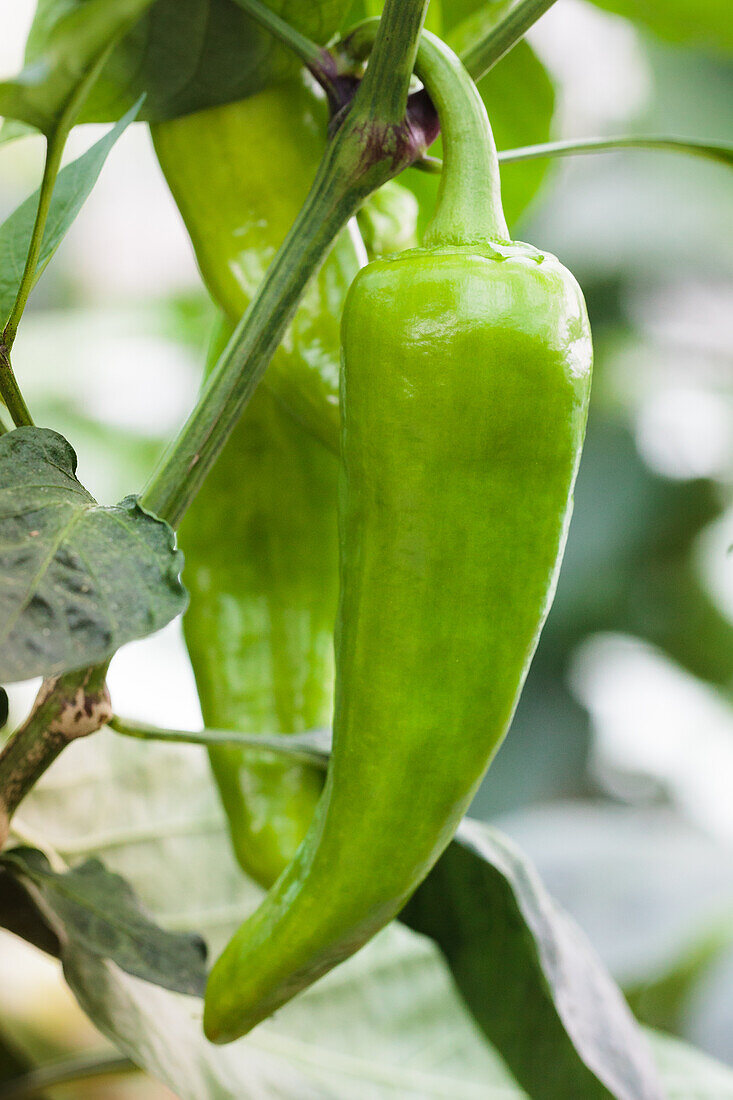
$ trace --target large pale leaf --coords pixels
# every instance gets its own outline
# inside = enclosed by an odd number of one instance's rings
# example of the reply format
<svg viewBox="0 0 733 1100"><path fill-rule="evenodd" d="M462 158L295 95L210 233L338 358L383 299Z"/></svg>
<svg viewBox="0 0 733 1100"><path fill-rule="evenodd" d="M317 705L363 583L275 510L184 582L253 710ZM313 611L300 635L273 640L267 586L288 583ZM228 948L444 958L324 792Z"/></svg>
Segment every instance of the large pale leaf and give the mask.
<svg viewBox="0 0 733 1100"><path fill-rule="evenodd" d="M400 915L402 922L437 942L474 1017L530 1094L544 1100L559 1100L576 1093L593 1100L661 1100L661 1086L647 1047L625 1001L578 926L549 897L532 865L508 839L491 827L466 818L454 839ZM267 750L302 760L303 745L292 745L296 737L236 734L210 730L193 735L200 744L261 742ZM113 726L122 733L174 741L187 737L182 731L162 731L116 720ZM327 739L323 730L317 736L316 766L325 767ZM300 735L310 748L313 734Z"/></svg>
<svg viewBox="0 0 733 1100"><path fill-rule="evenodd" d="M40 675L48 676L102 662L128 641L155 632L185 608L185 593L179 578L183 557L175 548L175 538L168 524L145 512L132 497L113 507L100 507L76 478L76 455L65 438L48 429L24 427L0 436L0 681L7 683Z"/></svg>
<svg viewBox="0 0 733 1100"><path fill-rule="evenodd" d="M138 114L139 102L106 134L85 153L63 169L57 178L46 223L41 250L35 275L37 281L84 204L98 178L107 156L120 136ZM37 190L13 212L0 227L0 318L7 318L14 303L23 272L39 201Z"/></svg>
<svg viewBox="0 0 733 1100"><path fill-rule="evenodd" d="M320 1099L378 1100L383 1097L456 1100L527 1100L471 1020L435 948L406 929L393 925L376 941L245 1040L226 1048L213 1047L202 1037L200 1000L165 991L132 977L74 945L64 957L68 981L95 1023L138 1063L163 1080L181 1100ZM215 954L261 894L243 879L233 860L222 815L210 780L205 753L197 747L143 743L105 731L68 749L24 802L18 824L48 838L70 862L98 853L106 865L127 877L163 928L202 930Z"/></svg>
<svg viewBox="0 0 733 1100"><path fill-rule="evenodd" d="M663 1092L646 1045L625 1001L579 928L550 898L533 868L516 847L494 828L466 819L454 840L403 912L401 919L416 930L430 936L443 950L456 981L480 1025L531 1096L543 1100L562 1100L575 1094L587 1100L661 1100Z"/></svg>
<svg viewBox="0 0 733 1100"><path fill-rule="evenodd" d="M0 82L0 115L6 118L17 119L48 134L52 133L62 113L83 81L99 62L112 43L132 26L150 5L151 0L42 0L37 11L29 42L25 67L15 79ZM125 106L128 110L137 96Z"/></svg>
<svg viewBox="0 0 733 1100"><path fill-rule="evenodd" d="M528 1100L470 1025L434 949L425 941L394 925L367 948L247 1038L227 1048L214 1048L200 1037L200 1001L153 987L76 948L65 953L66 977L86 1011L119 1046L186 1100L343 1100L380 1100L394 1097L455 1100ZM208 779L204 754L192 746L140 744L104 732L69 749L24 803L22 824L46 835L71 859L99 851L106 862L130 877L164 926L203 928L211 941L219 946L260 895L240 877L230 856L224 825ZM675 1041L648 1036L669 1100L733 1100L733 1073Z"/></svg>

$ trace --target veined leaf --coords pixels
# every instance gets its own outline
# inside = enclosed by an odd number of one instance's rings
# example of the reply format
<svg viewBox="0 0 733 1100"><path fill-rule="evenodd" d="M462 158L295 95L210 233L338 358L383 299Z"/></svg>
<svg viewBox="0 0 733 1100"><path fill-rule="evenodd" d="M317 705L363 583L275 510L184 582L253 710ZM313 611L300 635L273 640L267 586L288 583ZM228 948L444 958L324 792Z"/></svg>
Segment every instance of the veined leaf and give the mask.
<svg viewBox="0 0 733 1100"><path fill-rule="evenodd" d="M117 120L143 93L146 97L142 117L149 121L160 121L255 94L269 84L295 72L299 66L297 59L250 19L234 0L153 0L69 0L41 0L28 42L27 69L33 75L37 58L50 58L52 45L66 20L79 19L81 28L86 30L86 19L96 20L95 6L111 15L122 3L134 7L138 15L130 20L130 29L113 50L83 108L79 121L107 122ZM267 0L270 7L308 37L324 44L336 31L348 7L350 0ZM71 40L67 59L77 64L78 55ZM47 80L56 82L52 69ZM59 50L55 51L60 61L65 59Z"/></svg>
<svg viewBox="0 0 733 1100"><path fill-rule="evenodd" d="M55 873L43 853L32 848L14 848L0 857L0 864L27 892L31 906L44 917L49 929L49 935L57 938L59 945L72 942L94 957L112 960L125 972L172 991L193 995L203 995L206 979L206 946L201 937L195 934L169 933L160 928L144 910L129 884L118 875L108 871L98 859L91 859L64 873ZM5 903L6 891L2 890L0 906L0 924L17 932L17 905L11 911L11 924L6 924Z"/></svg>
<svg viewBox="0 0 733 1100"><path fill-rule="evenodd" d="M144 511L133 497L113 507L101 507L76 479L76 455L66 439L49 429L21 427L0 437L0 680L7 683L39 675L48 676L104 661L126 642L158 630L183 610L187 599L179 578L183 557L175 548L175 536L167 524Z"/></svg>
<svg viewBox="0 0 733 1100"><path fill-rule="evenodd" d="M53 132L61 115L79 87L115 40L133 26L154 0L41 0L30 35L25 67L15 79L0 82L0 115L23 122L49 135Z"/></svg>

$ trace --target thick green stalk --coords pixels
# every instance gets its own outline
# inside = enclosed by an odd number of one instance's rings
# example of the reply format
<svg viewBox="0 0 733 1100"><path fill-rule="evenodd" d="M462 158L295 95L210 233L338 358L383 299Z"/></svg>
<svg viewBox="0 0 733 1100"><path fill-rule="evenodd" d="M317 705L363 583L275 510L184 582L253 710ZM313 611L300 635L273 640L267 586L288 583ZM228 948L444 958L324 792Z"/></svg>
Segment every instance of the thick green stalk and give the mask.
<svg viewBox="0 0 733 1100"><path fill-rule="evenodd" d="M415 64L420 34L424 24L428 3L408 3L403 0L387 0L378 28L367 71L357 94L355 102L362 114L396 126L401 125L404 118L407 93Z"/></svg>
<svg viewBox="0 0 733 1100"><path fill-rule="evenodd" d="M257 294L210 377L192 413L142 492L141 503L176 527L214 463L263 374L296 309L307 282L321 264L333 240L366 197L414 159L414 151L399 141L415 54L428 0L388 0L374 44L374 61L357 92L351 110L328 149L306 202L275 258Z"/></svg>

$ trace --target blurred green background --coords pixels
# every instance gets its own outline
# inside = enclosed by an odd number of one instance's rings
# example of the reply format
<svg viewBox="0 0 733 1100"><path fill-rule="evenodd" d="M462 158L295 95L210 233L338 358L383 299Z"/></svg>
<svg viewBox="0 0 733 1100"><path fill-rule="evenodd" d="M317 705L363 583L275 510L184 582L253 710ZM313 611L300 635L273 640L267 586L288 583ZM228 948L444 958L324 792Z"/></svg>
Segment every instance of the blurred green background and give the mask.
<svg viewBox="0 0 733 1100"><path fill-rule="evenodd" d="M733 1064L733 363L729 349L733 280L733 192L725 168L678 155L627 152L553 162L534 201L512 228L515 235L556 253L578 277L587 298L597 348L595 390L570 539L556 600L509 736L475 801L473 815L496 820L533 856L548 887L581 923L644 1020L689 1038L700 1047ZM39 420L68 435L79 452L81 479L104 502L134 490L193 401L211 321L182 225L157 169L145 127L136 125L115 148L94 193L40 284L15 349L16 369ZM529 36L555 85L554 138L633 132L730 140L733 117L733 70L716 56L669 45L579 0L563 0ZM92 1031L61 986L55 967L0 932L0 989L21 989L0 1003L0 1033L37 1058L89 1044ZM114 661L109 684L120 712L161 724L195 728L201 719L177 625L154 639L128 647ZM4 217L38 182L43 148L35 137L0 147L0 217ZM3 10L0 68L16 71L33 4L15 0ZM167 1091L141 1078L55 1090L53 1097L166 1097ZM100 127L83 127L72 136L69 155L77 155L99 135ZM17 719L33 695L33 684L12 691L11 708ZM150 669L163 663L170 691L161 701ZM523 187L520 166L504 172L508 189Z"/></svg>

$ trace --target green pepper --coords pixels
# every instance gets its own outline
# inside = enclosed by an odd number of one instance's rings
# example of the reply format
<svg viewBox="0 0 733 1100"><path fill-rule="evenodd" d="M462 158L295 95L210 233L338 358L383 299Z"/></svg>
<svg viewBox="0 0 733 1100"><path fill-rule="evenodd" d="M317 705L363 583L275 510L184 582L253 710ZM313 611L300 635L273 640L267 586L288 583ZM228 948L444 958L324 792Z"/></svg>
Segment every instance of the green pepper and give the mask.
<svg viewBox="0 0 733 1100"><path fill-rule="evenodd" d="M192 241L202 276L213 298L234 322L238 321L257 290L270 263L302 205L324 151L328 119L326 101L305 81L293 80L272 87L246 99L151 126L156 153ZM263 383L293 415L335 453L339 445L339 324L346 290L367 256L353 220L336 240L319 274L310 282L295 317L266 372Z"/></svg>
<svg viewBox="0 0 733 1100"><path fill-rule="evenodd" d="M185 548L190 606L184 618L184 631L206 726L250 732L296 732L330 725L333 699L333 624L336 611L338 556L336 520L337 460L308 434L264 388L260 387L181 526L181 543ZM228 821L234 851L242 868L259 883L269 887L292 857L310 824L322 788L321 776L308 766L286 765L269 755L219 746L210 750L210 760Z"/></svg>
<svg viewBox="0 0 733 1100"><path fill-rule="evenodd" d="M555 258L522 243L510 243L501 208L496 152L482 101L454 54L427 34L418 53L418 71L439 110L446 156L437 209L422 248L372 263L359 273L347 297L342 326L342 484L339 509L341 587L336 636L336 693L333 753L322 799L305 841L256 912L243 924L211 971L203 1022L209 1039L223 1043L239 1037L356 950L394 917L445 849L508 728L553 595L565 541L587 414L592 353L585 305L577 283Z"/></svg>
<svg viewBox="0 0 733 1100"><path fill-rule="evenodd" d="M303 425L338 448L339 321L345 294L362 261L363 245L351 230L338 239L324 267L310 285L292 325L259 390L186 517L179 536L186 552L186 576L191 602L183 623L205 723L210 727L255 732L290 732L330 725L333 696L333 631L338 591L338 553L336 527L337 461ZM298 211L325 146L325 105L304 83L289 82L234 104L153 126L155 149L191 237L203 277L213 297L235 323L243 313ZM258 882L268 887L293 856L310 823L321 788L321 777L305 767L283 765L267 755L218 747L209 753L239 864ZM224 325L211 357L223 348L232 326Z"/></svg>

